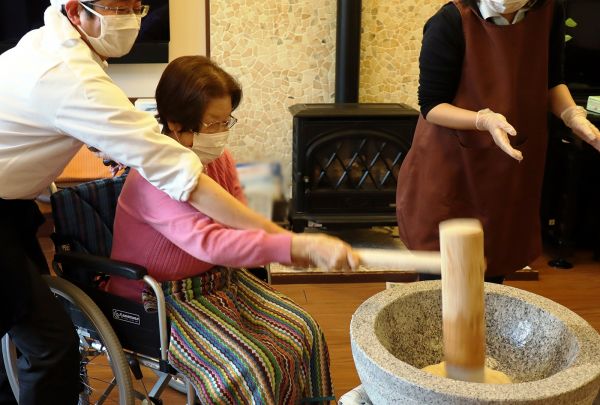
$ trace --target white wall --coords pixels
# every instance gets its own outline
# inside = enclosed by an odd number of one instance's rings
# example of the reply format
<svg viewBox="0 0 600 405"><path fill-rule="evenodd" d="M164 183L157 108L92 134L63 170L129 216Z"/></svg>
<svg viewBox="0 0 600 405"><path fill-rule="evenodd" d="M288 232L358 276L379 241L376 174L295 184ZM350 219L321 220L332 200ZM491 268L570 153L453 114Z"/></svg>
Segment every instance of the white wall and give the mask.
<svg viewBox="0 0 600 405"><path fill-rule="evenodd" d="M133 98L150 97L154 97L154 91L166 64L114 64L109 66L107 71L109 75L118 86L124 90L128 97Z"/></svg>
<svg viewBox="0 0 600 405"><path fill-rule="evenodd" d="M206 47L207 41L205 23L206 19L205 0L169 0L170 26L169 61L181 55L197 54L206 55L207 51ZM166 64L160 64L115 64L109 66L108 73L111 77L125 92L130 98L153 97L155 88Z"/></svg>

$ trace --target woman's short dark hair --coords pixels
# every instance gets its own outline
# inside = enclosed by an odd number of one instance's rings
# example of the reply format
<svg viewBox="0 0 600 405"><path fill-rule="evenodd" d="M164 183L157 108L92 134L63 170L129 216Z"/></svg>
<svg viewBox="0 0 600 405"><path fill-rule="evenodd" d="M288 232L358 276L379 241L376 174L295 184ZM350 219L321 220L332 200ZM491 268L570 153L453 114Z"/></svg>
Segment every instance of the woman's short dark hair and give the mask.
<svg viewBox="0 0 600 405"><path fill-rule="evenodd" d="M480 0L461 0L462 3L477 10L478 8L478 4ZM547 0L537 0L533 6L534 8L542 6L545 2Z"/></svg>
<svg viewBox="0 0 600 405"><path fill-rule="evenodd" d="M166 126L167 122L173 122L182 125L183 130L198 131L200 122L210 101L214 99L230 96L233 110L237 108L242 98L242 88L235 79L207 57L196 55L198 56L182 56L170 62L164 71L157 86L155 95L160 123Z"/></svg>

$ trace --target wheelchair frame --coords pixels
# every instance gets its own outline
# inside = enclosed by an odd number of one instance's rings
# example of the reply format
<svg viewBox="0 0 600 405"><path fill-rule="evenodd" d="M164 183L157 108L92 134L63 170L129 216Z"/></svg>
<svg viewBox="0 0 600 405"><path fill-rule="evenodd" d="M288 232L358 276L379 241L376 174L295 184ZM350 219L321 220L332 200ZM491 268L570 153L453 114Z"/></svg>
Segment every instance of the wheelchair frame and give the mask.
<svg viewBox="0 0 600 405"><path fill-rule="evenodd" d="M168 339L166 309L164 295L159 283L150 276L144 275L142 279L153 291L156 295L158 307L157 315L159 323L160 355L159 359L149 357L145 355L123 349L117 335L103 312L93 300L79 287L62 277L43 276L48 283L51 290L55 295L59 295L71 302L76 308L85 312L89 320L93 322L97 332L101 335L109 336L109 341L103 341L111 355L111 367L114 373L121 375L120 380L125 380L124 394L119 401L119 405L134 405L134 398L153 402L144 402L150 404L159 399L162 392L174 377L174 371L168 364L167 352L168 348ZM126 356L132 356L143 365L151 369L160 377L146 396L134 390L131 381L131 372ZM9 336L5 335L2 339L2 351L7 377L14 394L18 401L19 391L16 349ZM186 381L185 386L187 398L186 405L193 405L195 400L195 393L191 384ZM114 387L113 383L102 396L98 404L104 403L106 397ZM63 261L68 255L61 254Z"/></svg>
<svg viewBox="0 0 600 405"><path fill-rule="evenodd" d="M43 276L54 294L60 296L70 302L75 308L69 314L73 320L75 310L81 312L100 336L102 343L106 343L106 351L111 353L110 366L115 376L119 375L125 386L124 395L120 395L119 405L134 405L135 399L143 400L146 404L160 403L160 395L167 385L172 385L171 381L177 372L168 364L168 350L169 340L165 298L160 284L148 274L144 267L130 263L113 260L107 257L72 251L68 242L64 244L53 237L57 251L52 264L57 277ZM154 351L160 356L154 357L132 350L123 348L120 337L103 310L94 299L95 292L100 293L89 281L95 279L99 274L111 276L115 275L135 280L143 280L153 291L157 300L157 314L159 349ZM2 352L7 378L18 402L19 390L16 348L7 333L2 339ZM134 390L131 381L131 373L138 379L142 378L139 364L146 366L158 374L158 380L145 395ZM176 390L187 393L187 405L195 405L195 391L189 382L185 380L185 390L178 386ZM115 377L96 404L102 404L115 385ZM59 191L53 182L50 188L51 195ZM83 392L80 396L80 405L87 405L88 401L82 400ZM80 354L82 350L82 336L78 333L80 337ZM78 330L85 327L73 323ZM115 299L124 299L115 296Z"/></svg>

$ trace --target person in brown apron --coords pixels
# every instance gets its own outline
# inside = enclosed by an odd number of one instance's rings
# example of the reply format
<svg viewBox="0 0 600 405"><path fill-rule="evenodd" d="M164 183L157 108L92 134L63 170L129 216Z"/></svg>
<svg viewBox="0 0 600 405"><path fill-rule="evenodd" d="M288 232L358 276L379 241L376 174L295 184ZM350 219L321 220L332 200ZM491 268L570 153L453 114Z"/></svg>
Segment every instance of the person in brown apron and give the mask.
<svg viewBox="0 0 600 405"><path fill-rule="evenodd" d="M553 0L455 0L443 6L425 25L420 61L419 100L421 111L412 146L399 172L397 191L397 215L400 237L411 250L439 250L438 223L449 218L467 217L478 218L484 226L487 266L486 277L488 281L502 282L505 275L524 267L541 254L541 233L539 211L547 141L547 114L549 110L559 117L579 136L600 151L600 132L585 118L585 110L576 106L562 78L562 64L564 40L564 11L561 4Z"/></svg>

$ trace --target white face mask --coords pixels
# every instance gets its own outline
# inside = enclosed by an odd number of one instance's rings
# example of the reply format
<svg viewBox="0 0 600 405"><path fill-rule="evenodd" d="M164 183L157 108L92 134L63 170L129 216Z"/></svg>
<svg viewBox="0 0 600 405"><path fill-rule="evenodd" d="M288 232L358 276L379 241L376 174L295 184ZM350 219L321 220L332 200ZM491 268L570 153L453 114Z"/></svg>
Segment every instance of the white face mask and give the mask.
<svg viewBox="0 0 600 405"><path fill-rule="evenodd" d="M99 37L91 37L81 29L81 31L95 51L99 54L106 57L120 57L126 54L131 50L139 32L141 23L141 16L136 14L108 15L102 15L84 4L80 3L84 8L100 18L101 28L101 32Z"/></svg>
<svg viewBox="0 0 600 405"><path fill-rule="evenodd" d="M530 0L480 0L484 3L491 9L497 13L502 14L510 14L517 11L526 5Z"/></svg>
<svg viewBox="0 0 600 405"><path fill-rule="evenodd" d="M208 164L221 156L223 152L229 136L229 131L223 131L225 132L211 133L194 133L193 138L193 143L191 149L193 151L197 154L203 164Z"/></svg>

